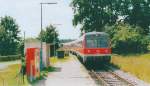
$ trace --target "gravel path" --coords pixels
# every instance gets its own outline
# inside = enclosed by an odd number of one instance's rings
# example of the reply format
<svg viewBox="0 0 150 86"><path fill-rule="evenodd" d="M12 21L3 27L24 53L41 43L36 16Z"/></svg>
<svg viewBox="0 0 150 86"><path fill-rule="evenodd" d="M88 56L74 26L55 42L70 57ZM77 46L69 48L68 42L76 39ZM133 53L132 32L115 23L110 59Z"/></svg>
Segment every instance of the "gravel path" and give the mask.
<svg viewBox="0 0 150 86"><path fill-rule="evenodd" d="M134 76L129 73L127 73L121 70L114 70L114 72L121 76L123 78L124 78L135 85L136 86L150 86L150 84L143 81Z"/></svg>

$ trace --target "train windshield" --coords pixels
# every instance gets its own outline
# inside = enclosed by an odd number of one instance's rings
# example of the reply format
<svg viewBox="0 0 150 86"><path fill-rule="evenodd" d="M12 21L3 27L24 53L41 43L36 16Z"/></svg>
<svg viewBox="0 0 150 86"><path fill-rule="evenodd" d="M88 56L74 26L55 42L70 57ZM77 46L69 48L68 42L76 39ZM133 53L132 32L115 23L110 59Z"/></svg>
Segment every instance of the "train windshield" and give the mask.
<svg viewBox="0 0 150 86"><path fill-rule="evenodd" d="M108 45L108 40L109 40L108 36L99 34L95 34L97 35L87 35L86 38L86 47L89 48L104 48L108 47L109 43Z"/></svg>

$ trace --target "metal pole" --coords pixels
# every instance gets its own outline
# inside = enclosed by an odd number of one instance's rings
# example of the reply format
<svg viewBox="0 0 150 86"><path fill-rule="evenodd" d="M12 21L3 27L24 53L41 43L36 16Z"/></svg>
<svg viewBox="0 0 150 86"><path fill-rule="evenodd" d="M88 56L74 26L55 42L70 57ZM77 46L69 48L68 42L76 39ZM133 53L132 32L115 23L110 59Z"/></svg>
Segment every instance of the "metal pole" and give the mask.
<svg viewBox="0 0 150 86"><path fill-rule="evenodd" d="M41 70L43 66L42 59L43 52L42 49L43 51L42 44L42 31L43 25L42 27L43 20L42 16L43 18L42 9L42 5L45 4L50 4L48 5L53 4L58 4L56 3L40 3L41 5L41 47L40 54L41 52L40 56L41 54L40 59L40 70Z"/></svg>
<svg viewBox="0 0 150 86"><path fill-rule="evenodd" d="M55 55L55 35L56 33L54 31L54 57Z"/></svg>
<svg viewBox="0 0 150 86"><path fill-rule="evenodd" d="M24 32L24 44L25 42L25 30Z"/></svg>
<svg viewBox="0 0 150 86"><path fill-rule="evenodd" d="M42 68L42 64L43 66L42 59L43 52L42 49L42 27L43 29L42 24L43 20L42 19L42 3L40 3L41 5L41 44L40 57L40 71Z"/></svg>
<svg viewBox="0 0 150 86"><path fill-rule="evenodd" d="M24 32L24 52L23 53L25 59L25 30Z"/></svg>

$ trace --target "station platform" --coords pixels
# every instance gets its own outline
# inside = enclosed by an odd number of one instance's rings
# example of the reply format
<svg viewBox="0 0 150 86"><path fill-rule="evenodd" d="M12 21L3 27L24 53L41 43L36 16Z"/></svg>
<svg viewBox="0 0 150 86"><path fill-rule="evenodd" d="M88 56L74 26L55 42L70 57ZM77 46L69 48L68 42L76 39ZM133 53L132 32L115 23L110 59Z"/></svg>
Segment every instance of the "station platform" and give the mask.
<svg viewBox="0 0 150 86"><path fill-rule="evenodd" d="M34 86L97 86L95 82L90 76L84 67L79 61L76 57L72 56L69 57L70 59L64 62L59 62L55 65L53 65L57 68L59 68L59 70L54 72L50 72L47 78L46 79L39 82Z"/></svg>

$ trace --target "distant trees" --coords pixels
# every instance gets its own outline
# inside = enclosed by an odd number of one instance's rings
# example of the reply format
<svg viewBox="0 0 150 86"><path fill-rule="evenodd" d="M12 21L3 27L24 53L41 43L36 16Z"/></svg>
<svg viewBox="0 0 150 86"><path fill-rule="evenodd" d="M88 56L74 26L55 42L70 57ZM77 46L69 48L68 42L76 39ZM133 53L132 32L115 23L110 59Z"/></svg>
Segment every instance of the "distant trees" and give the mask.
<svg viewBox="0 0 150 86"><path fill-rule="evenodd" d="M76 40L74 39L62 39L61 38L60 43L65 43L70 42Z"/></svg>
<svg viewBox="0 0 150 86"><path fill-rule="evenodd" d="M50 25L46 27L46 30L44 30L39 34L38 39L42 40L43 42L50 43L58 42L59 41L58 38L58 34L56 30L56 27L55 27L51 25Z"/></svg>
<svg viewBox="0 0 150 86"><path fill-rule="evenodd" d="M38 39L42 40L42 42L45 42L51 44L51 49L54 50L54 45L55 47L55 52L53 51L51 51L51 56L53 56L58 48L59 48L59 44L58 33L56 30L56 27L52 26L54 25L51 25L47 26L45 30L42 30L42 33L41 31L38 37Z"/></svg>
<svg viewBox="0 0 150 86"><path fill-rule="evenodd" d="M20 37L18 35L20 31L18 25L15 20L11 17L9 16L4 16L6 17L1 17L0 24L0 55L12 55L17 54L18 50L19 43L20 41Z"/></svg>

